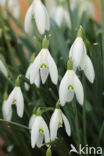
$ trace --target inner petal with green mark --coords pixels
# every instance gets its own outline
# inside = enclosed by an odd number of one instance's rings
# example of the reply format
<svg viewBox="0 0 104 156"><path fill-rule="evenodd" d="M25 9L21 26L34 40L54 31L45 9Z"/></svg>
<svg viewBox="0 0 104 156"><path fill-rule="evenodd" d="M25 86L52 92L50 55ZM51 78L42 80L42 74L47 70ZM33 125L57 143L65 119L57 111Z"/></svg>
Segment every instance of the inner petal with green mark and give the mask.
<svg viewBox="0 0 104 156"><path fill-rule="evenodd" d="M74 90L74 87L71 85L68 86L68 91L69 89Z"/></svg>
<svg viewBox="0 0 104 156"><path fill-rule="evenodd" d="M62 123L60 121L58 124L58 127L62 127Z"/></svg>
<svg viewBox="0 0 104 156"><path fill-rule="evenodd" d="M13 99L12 104L15 104L16 103L16 99Z"/></svg>
<svg viewBox="0 0 104 156"><path fill-rule="evenodd" d="M43 135L44 131L44 130L40 128L39 131L39 133L42 133Z"/></svg>
<svg viewBox="0 0 104 156"><path fill-rule="evenodd" d="M42 67L47 68L47 65L46 64L42 64L40 67L40 68L44 68Z"/></svg>
<svg viewBox="0 0 104 156"><path fill-rule="evenodd" d="M81 71L82 70L81 66L78 67L79 71Z"/></svg>

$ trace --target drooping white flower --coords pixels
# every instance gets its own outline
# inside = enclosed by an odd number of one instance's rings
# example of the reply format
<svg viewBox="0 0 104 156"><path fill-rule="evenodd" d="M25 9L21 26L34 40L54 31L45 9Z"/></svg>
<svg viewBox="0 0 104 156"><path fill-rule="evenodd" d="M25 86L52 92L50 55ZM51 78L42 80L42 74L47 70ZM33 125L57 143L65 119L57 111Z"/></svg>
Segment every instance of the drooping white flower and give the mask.
<svg viewBox="0 0 104 156"><path fill-rule="evenodd" d="M26 72L26 73L25 77L30 80L30 74L32 71L32 67L33 63L31 63L28 68ZM33 83L38 87L40 86L40 81L39 72L35 78ZM29 86L26 82L25 84L25 88L28 92L29 88Z"/></svg>
<svg viewBox="0 0 104 156"><path fill-rule="evenodd" d="M84 95L83 87L79 79L74 71L75 70L67 70L62 80L61 81L59 88L59 95L60 103L63 107L64 106L66 102L71 102L74 96L74 92L75 94L77 99L79 103L79 104L83 105Z"/></svg>
<svg viewBox="0 0 104 156"><path fill-rule="evenodd" d="M35 123L36 116L37 115L33 114L30 119L29 122L29 128L31 129L33 125L34 121Z"/></svg>
<svg viewBox="0 0 104 156"><path fill-rule="evenodd" d="M8 104L7 100L4 100L2 107L3 118L8 121L10 121L12 117L12 109L10 109L9 113L7 109L8 109Z"/></svg>
<svg viewBox="0 0 104 156"><path fill-rule="evenodd" d="M45 83L47 79L49 74L50 74L51 79L54 84L57 84L58 80L58 72L57 67L48 49L42 49L35 59L33 63L30 75L30 82L31 84L35 82L34 81L37 76L40 70L40 74L43 85Z"/></svg>
<svg viewBox="0 0 104 156"><path fill-rule="evenodd" d="M95 74L93 65L90 58L87 54L86 49L84 42L81 37L77 37L72 46L69 52L69 57L73 57L72 58L74 69L78 68L77 67L81 70L83 70L86 76L91 83L93 83L95 78Z"/></svg>
<svg viewBox="0 0 104 156"><path fill-rule="evenodd" d="M31 33L32 31L33 26L32 21L32 16L35 20L35 22L39 32L41 33L39 34L45 34L43 33L47 30L48 32L50 28L50 25L48 13L46 8L41 1L42 0L34 0L30 7L29 8L26 14L25 21L25 26L24 24L25 30L27 33Z"/></svg>
<svg viewBox="0 0 104 156"><path fill-rule="evenodd" d="M8 72L3 62L2 61L1 59L0 62L0 71L5 75L3 76L8 77Z"/></svg>
<svg viewBox="0 0 104 156"><path fill-rule="evenodd" d="M52 115L50 122L50 133L51 139L52 141L56 139L57 135L58 128L62 127L62 126L64 122L66 132L69 137L71 134L71 130L70 125L68 120L61 110L62 109L57 109L57 107Z"/></svg>
<svg viewBox="0 0 104 156"><path fill-rule="evenodd" d="M20 118L24 117L23 116L24 110L24 100L22 92L20 87L18 86L16 86L12 91L9 96L7 101L6 106L7 106L5 111L8 116L12 110L12 104L15 104L17 109L17 113Z"/></svg>
<svg viewBox="0 0 104 156"><path fill-rule="evenodd" d="M60 25L65 24L70 27L71 23L70 21L70 17L68 11L63 8L62 6L58 6L56 9L55 16L54 18L56 23L57 23L58 26L62 26Z"/></svg>
<svg viewBox="0 0 104 156"><path fill-rule="evenodd" d="M45 143L48 143L50 140L49 134L49 130L47 125L43 118L41 117L43 116L36 116L36 118L32 126L31 135L31 144L32 148L34 148L36 144L39 149L42 145L44 137L45 139Z"/></svg>

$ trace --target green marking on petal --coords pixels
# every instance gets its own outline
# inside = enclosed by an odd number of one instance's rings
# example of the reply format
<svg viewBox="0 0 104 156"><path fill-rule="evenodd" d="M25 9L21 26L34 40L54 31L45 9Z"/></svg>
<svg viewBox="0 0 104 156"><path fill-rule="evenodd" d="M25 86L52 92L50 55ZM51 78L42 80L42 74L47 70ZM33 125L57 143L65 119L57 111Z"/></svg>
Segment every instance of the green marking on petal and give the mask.
<svg viewBox="0 0 104 156"><path fill-rule="evenodd" d="M47 65L43 64L39 67L42 68L44 67L47 68Z"/></svg>
<svg viewBox="0 0 104 156"><path fill-rule="evenodd" d="M81 66L78 67L79 71L81 71L82 70Z"/></svg>
<svg viewBox="0 0 104 156"><path fill-rule="evenodd" d="M14 105L16 103L16 99L15 98L12 102Z"/></svg>
<svg viewBox="0 0 104 156"><path fill-rule="evenodd" d="M58 124L58 127L62 127L62 123L60 121Z"/></svg>
<svg viewBox="0 0 104 156"><path fill-rule="evenodd" d="M74 87L71 85L68 86L68 91L69 89L74 90Z"/></svg>
<svg viewBox="0 0 104 156"><path fill-rule="evenodd" d="M42 133L43 135L44 131L44 130L40 128L39 131L39 133Z"/></svg>

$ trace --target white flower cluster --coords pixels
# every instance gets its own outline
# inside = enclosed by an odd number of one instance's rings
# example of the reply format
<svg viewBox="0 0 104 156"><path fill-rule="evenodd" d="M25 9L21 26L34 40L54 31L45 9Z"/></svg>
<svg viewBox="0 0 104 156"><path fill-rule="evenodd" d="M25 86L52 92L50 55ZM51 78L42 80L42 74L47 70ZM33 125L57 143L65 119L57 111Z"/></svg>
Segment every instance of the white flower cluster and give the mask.
<svg viewBox="0 0 104 156"><path fill-rule="evenodd" d="M66 102L71 102L75 93L78 103L83 106L84 98L84 91L81 82L76 73L77 69L83 70L85 75L91 83L93 83L95 78L94 68L90 58L87 54L87 52L85 44L83 40L83 38L78 36L71 47L69 53L68 61L67 66L67 70L65 74L60 83L59 90L59 105L64 106ZM56 105L55 111L54 112L50 120L50 133L47 125L43 118L39 112L33 115L32 116L29 122L29 126L31 129L31 145L33 149L36 145L41 148L44 138L45 139L45 143L47 143L56 139L57 135L58 128L63 126L63 122L64 123L66 132L69 137L71 134L71 130L70 125L68 120L63 113L59 106ZM48 49L48 46L44 46L34 60L33 58L32 62L28 68L26 72L26 77L30 82L30 84L35 84L39 89L40 83L40 79L42 82L42 84L45 84L49 74L53 84L57 85L58 79L58 70L55 62L50 53ZM40 0L34 0L32 4L27 12L25 20L25 28L26 32L31 32L32 26L33 28L32 21L32 15L34 19L35 17L36 24L39 32L42 34L47 30L50 28L49 19L47 11L45 7ZM13 90L10 94L5 100L3 104L3 113L4 119L9 120L11 120L12 116L12 104L15 104L17 109L17 113L19 117L23 117L24 109L24 100L22 92L20 87L20 83L17 78L16 85ZM1 60L0 63L0 68L4 75L7 76L7 72L5 67ZM29 90L29 86L25 81L25 86L26 90Z"/></svg>

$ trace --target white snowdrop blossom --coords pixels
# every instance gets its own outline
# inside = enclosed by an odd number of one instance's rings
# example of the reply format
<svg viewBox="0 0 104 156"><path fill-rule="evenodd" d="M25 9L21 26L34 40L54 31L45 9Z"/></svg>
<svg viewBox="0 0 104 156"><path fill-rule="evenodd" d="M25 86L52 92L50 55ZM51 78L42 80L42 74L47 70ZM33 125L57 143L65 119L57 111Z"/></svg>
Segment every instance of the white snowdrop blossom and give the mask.
<svg viewBox="0 0 104 156"><path fill-rule="evenodd" d="M30 7L29 8L26 14L25 19L25 23L24 27L26 32L28 33L32 33L33 29L33 27L32 18L36 20L35 21L37 28L41 35L42 33L43 35L46 30L49 31L50 27L50 23L48 13L46 8L41 1L42 0L34 0Z"/></svg>
<svg viewBox="0 0 104 156"><path fill-rule="evenodd" d="M10 121L12 118L12 109L10 109L10 110L7 114L7 111L6 111L8 107L8 104L7 100L4 100L2 107L3 118L8 121Z"/></svg>
<svg viewBox="0 0 104 156"><path fill-rule="evenodd" d="M68 11L61 6L59 6L56 8L55 17L54 18L56 23L57 23L58 26L60 26L64 24L65 24L70 27L71 24L69 15Z"/></svg>
<svg viewBox="0 0 104 156"><path fill-rule="evenodd" d="M75 70L67 70L62 80L61 81L59 88L59 95L60 103L63 107L64 106L66 102L71 102L74 96L74 92L75 94L77 99L80 105L83 105L84 98L84 94L83 87L79 79L74 71Z"/></svg>
<svg viewBox="0 0 104 156"><path fill-rule="evenodd" d="M20 87L16 86L12 91L9 96L6 103L5 109L4 113L5 111L6 116L9 116L11 114L12 110L12 104L15 104L17 109L17 113L20 118L24 117L23 116L24 110L24 100L22 92Z"/></svg>
<svg viewBox="0 0 104 156"><path fill-rule="evenodd" d="M30 74L32 71L32 67L33 63L31 63L28 68L26 72L25 77L30 80ZM35 78L33 83L39 88L40 84L40 81L39 72ZM29 86L26 82L25 84L25 88L28 92L29 88Z"/></svg>
<svg viewBox="0 0 104 156"><path fill-rule="evenodd" d="M0 5L3 6L7 4L8 9L11 11L12 10L13 11L13 15L17 18L19 17L20 13L20 9L18 0L0 0Z"/></svg>
<svg viewBox="0 0 104 156"><path fill-rule="evenodd" d="M42 116L36 116L35 120L32 126L31 135L31 144L32 148L36 148L35 147L36 144L39 149L42 145L44 139L46 144L47 143L50 142L49 130L47 125Z"/></svg>
<svg viewBox="0 0 104 156"><path fill-rule="evenodd" d="M35 82L34 81L39 73L40 71L40 76L43 84L45 84L45 83L47 79L49 74L50 74L51 79L54 84L56 85L58 81L58 72L57 67L48 49L42 49L35 59L33 63L30 75L30 82L31 84Z"/></svg>
<svg viewBox="0 0 104 156"><path fill-rule="evenodd" d="M66 132L69 137L71 134L71 130L70 125L68 120L61 110L62 109L57 109L57 107L52 115L51 119L50 120L50 133L51 139L52 141L56 139L57 135L58 128L62 127L64 122Z"/></svg>
<svg viewBox="0 0 104 156"><path fill-rule="evenodd" d="M3 62L2 61L1 59L0 61L0 70L5 77L8 77L8 72Z"/></svg>
<svg viewBox="0 0 104 156"><path fill-rule="evenodd" d="M72 57L73 64L75 71L77 67L81 70L83 70L85 75L90 82L93 83L95 78L95 74L94 69L92 62L90 58L87 54L85 45L83 39L81 37L77 37L72 46L69 52L69 57Z"/></svg>
<svg viewBox="0 0 104 156"><path fill-rule="evenodd" d="M30 119L29 122L29 128L31 129L33 125L34 121L35 123L36 116L37 115L33 114Z"/></svg>

